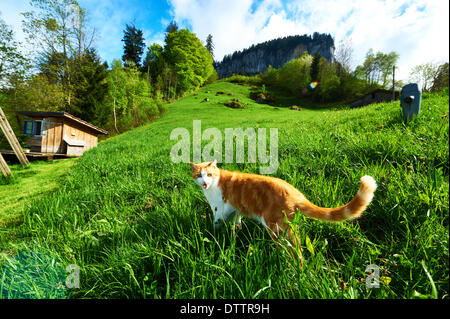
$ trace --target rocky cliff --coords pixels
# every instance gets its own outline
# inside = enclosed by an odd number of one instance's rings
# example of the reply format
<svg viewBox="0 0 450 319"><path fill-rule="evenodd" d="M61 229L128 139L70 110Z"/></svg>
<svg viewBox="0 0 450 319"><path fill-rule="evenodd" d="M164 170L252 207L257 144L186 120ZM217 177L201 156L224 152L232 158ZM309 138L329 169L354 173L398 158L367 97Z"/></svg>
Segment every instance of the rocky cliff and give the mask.
<svg viewBox="0 0 450 319"><path fill-rule="evenodd" d="M284 64L292 59L300 57L305 50L312 55L318 52L331 63L334 58L334 39L328 34L313 33L313 36L304 35L290 36L276 39L255 45L241 51L237 51L230 55L226 55L221 62L213 64L220 78L228 77L234 74L246 74L248 75L257 74L266 70L270 64L274 68L281 68Z"/></svg>

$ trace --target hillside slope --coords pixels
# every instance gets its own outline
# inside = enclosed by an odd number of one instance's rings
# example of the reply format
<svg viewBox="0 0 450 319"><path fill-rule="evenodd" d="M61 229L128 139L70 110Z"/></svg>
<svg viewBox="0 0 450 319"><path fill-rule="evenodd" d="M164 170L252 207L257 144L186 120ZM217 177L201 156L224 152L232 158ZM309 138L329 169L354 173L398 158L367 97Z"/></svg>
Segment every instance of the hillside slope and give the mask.
<svg viewBox="0 0 450 319"><path fill-rule="evenodd" d="M14 246L15 251L33 250L54 256L64 265L73 264L80 266L81 280L79 289L67 290L66 297L118 298L412 298L419 295L441 297L448 294L448 171L448 94L424 95L420 117L406 126L402 122L399 102L378 104L359 109L344 108L296 111L257 104L249 99L247 87L219 81L170 105L166 115L151 123L100 143L98 147L85 153L58 191L36 203L24 212L24 222L17 236L29 237L28 243ZM192 133L193 120L201 120L202 130L214 126L222 132L227 128L278 128L279 142L279 167L275 175L293 184L317 205L333 207L346 203L357 192L360 177L367 174L373 176L379 185L374 200L362 218L351 222L335 224L311 220L299 214L295 219L303 247L305 265L303 269L275 244L261 227L250 220L244 220L243 228L233 236L230 227L213 233L210 209L200 189L192 182L189 164L173 164L170 159L170 151L175 142L170 140L170 134L174 128L187 128ZM382 277L380 289L368 289L363 281L368 275L365 271L368 264L377 264ZM222 168L258 173L259 164L221 164ZM246 109L232 109L220 104L237 97ZM215 96L218 91L234 94Z"/></svg>

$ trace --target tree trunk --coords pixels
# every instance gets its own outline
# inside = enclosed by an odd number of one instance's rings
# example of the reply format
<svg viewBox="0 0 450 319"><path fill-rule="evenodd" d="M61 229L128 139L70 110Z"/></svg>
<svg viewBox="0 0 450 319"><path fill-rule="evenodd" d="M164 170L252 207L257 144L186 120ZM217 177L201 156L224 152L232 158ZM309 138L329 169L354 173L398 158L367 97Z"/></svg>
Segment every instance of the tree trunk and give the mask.
<svg viewBox="0 0 450 319"><path fill-rule="evenodd" d="M113 100L113 109L114 121L114 125L117 132L118 133L120 133L117 128L116 110L115 106L116 102L114 98Z"/></svg>

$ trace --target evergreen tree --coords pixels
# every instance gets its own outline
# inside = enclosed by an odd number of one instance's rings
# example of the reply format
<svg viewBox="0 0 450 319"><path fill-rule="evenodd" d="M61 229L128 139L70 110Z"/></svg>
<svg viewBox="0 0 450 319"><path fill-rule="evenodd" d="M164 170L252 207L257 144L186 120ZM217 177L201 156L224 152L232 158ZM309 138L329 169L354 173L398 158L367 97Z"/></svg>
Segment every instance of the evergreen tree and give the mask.
<svg viewBox="0 0 450 319"><path fill-rule="evenodd" d="M310 74L311 82L318 81L319 75L319 65L321 57L321 56L318 52L314 54L313 60L311 65Z"/></svg>
<svg viewBox="0 0 450 319"><path fill-rule="evenodd" d="M56 52L43 52L39 57L37 61L37 65L39 70L41 74L46 76L49 83L62 85L63 81L62 74L62 70L65 64L69 64L68 61L65 61L63 54L55 51Z"/></svg>
<svg viewBox="0 0 450 319"><path fill-rule="evenodd" d="M173 32L177 32L178 30L178 26L177 24L173 19L169 24L166 29L165 41L167 41L167 38L169 34Z"/></svg>
<svg viewBox="0 0 450 319"><path fill-rule="evenodd" d="M106 123L109 111L104 102L108 91L108 85L106 81L107 73L107 62L101 63L100 58L94 49L88 49L83 56L73 61L74 66L73 77L73 81L74 85L72 89L73 93L73 100L71 107L68 111L72 114L94 124L102 126Z"/></svg>
<svg viewBox="0 0 450 319"><path fill-rule="evenodd" d="M214 58L214 52L213 54L214 48L214 43L213 45L212 35L210 34L207 36L205 48L209 51L212 57Z"/></svg>
<svg viewBox="0 0 450 319"><path fill-rule="evenodd" d="M141 67L141 58L144 52L145 44L142 30L136 28L134 24L129 25L127 24L124 32L124 36L122 40L124 43L124 54L122 58L126 67L129 65L129 62L133 62L138 68Z"/></svg>

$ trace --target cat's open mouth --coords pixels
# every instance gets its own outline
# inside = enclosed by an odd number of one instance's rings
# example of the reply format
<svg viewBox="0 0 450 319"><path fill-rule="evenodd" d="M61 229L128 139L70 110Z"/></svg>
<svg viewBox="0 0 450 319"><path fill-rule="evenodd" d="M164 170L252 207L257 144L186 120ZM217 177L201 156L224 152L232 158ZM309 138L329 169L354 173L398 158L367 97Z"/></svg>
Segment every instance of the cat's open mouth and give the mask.
<svg viewBox="0 0 450 319"><path fill-rule="evenodd" d="M203 186L204 189L207 189L207 184L204 182L202 186Z"/></svg>

